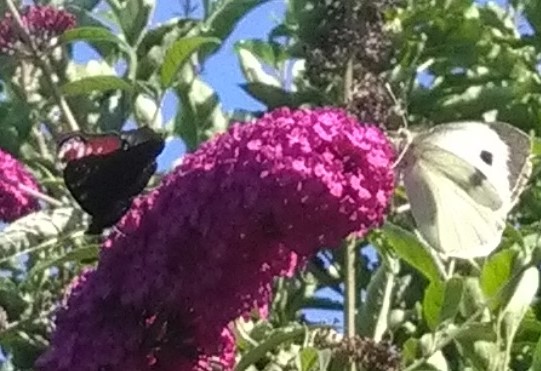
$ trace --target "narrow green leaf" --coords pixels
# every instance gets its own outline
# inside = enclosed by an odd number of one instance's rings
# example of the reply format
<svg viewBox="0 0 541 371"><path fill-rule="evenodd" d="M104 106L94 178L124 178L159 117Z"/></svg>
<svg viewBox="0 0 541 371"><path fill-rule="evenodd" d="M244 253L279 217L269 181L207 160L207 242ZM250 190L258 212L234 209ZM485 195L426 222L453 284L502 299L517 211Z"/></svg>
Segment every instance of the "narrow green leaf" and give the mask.
<svg viewBox="0 0 541 371"><path fill-rule="evenodd" d="M194 76L189 80L192 84L178 86L176 90L179 97L179 109L174 121L174 132L181 137L190 151L195 149L202 142L208 139L216 133L225 131L227 124L227 119L222 111L220 102L215 91L208 85L200 79Z"/></svg>
<svg viewBox="0 0 541 371"><path fill-rule="evenodd" d="M521 273L509 289L510 294L503 312L502 325L503 333L507 347L506 347L510 354L514 338L517 331L538 290L539 284L539 272L537 267L531 266Z"/></svg>
<svg viewBox="0 0 541 371"><path fill-rule="evenodd" d="M267 354L267 352L271 351L284 342L291 341L299 338L305 336L307 330L305 327L299 328L298 324L290 327L281 328L275 331L263 342L245 354L238 363L235 369L237 371L242 371L247 369L251 365L258 361Z"/></svg>
<svg viewBox="0 0 541 371"><path fill-rule="evenodd" d="M269 1L270 0L223 0L225 1L212 2L211 11L204 23L199 26L200 29L199 34L203 36L210 36L215 37L223 41L231 34L239 21L252 9ZM204 48L207 49L202 57L206 58L212 54L217 48Z"/></svg>
<svg viewBox="0 0 541 371"><path fill-rule="evenodd" d="M94 76L85 78L67 83L61 86L61 89L63 93L69 96L89 94L95 92L102 92L114 90L124 90L129 91L133 89L133 86L126 80L115 76L103 75L101 76Z"/></svg>
<svg viewBox="0 0 541 371"><path fill-rule="evenodd" d="M55 267L59 266L65 263L72 262L80 263L80 262L88 260L96 260L99 252L99 248L96 244L92 246L85 246L74 249L63 255L58 257L52 258L48 258L41 261L32 268L28 275L30 279L36 274L48 268Z"/></svg>
<svg viewBox="0 0 541 371"><path fill-rule="evenodd" d="M327 371L331 362L332 358L332 351L329 349L323 349L318 351L318 359L319 371Z"/></svg>
<svg viewBox="0 0 541 371"><path fill-rule="evenodd" d="M402 357L405 364L408 364L412 362L418 358L421 354L421 348L419 339L414 338L410 338L404 342L402 349Z"/></svg>
<svg viewBox="0 0 541 371"><path fill-rule="evenodd" d="M171 86L179 68L187 61L189 57L203 45L211 43L220 44L220 39L209 37L187 37L179 40L172 44L170 48L166 52L165 57L160 72L160 81L163 88L166 89Z"/></svg>
<svg viewBox="0 0 541 371"><path fill-rule="evenodd" d="M483 292L489 300L493 299L511 278L513 269L513 265L516 254L515 250L505 249L489 257L483 267L480 278L480 284Z"/></svg>
<svg viewBox="0 0 541 371"><path fill-rule="evenodd" d="M396 273L385 264L381 264L367 286L366 296L358 315L362 320L358 321L358 334L362 336L367 336L379 341L382 335L388 328L388 321L391 298L393 288L396 277ZM394 259L394 263L397 263L397 259ZM393 263L392 259L388 260Z"/></svg>
<svg viewBox="0 0 541 371"><path fill-rule="evenodd" d="M155 0L128 0L126 1L122 1L121 7L113 7L126 39L130 45L135 45L144 31L146 26L149 22L149 18L155 5Z"/></svg>
<svg viewBox="0 0 541 371"><path fill-rule="evenodd" d="M128 46L124 41L114 34L107 29L102 27L92 27L80 27L68 30L62 34L61 39L60 37L61 42L66 43L77 41L87 41L91 42L96 41L101 41L110 42L118 46L122 49L126 50Z"/></svg>
<svg viewBox="0 0 541 371"><path fill-rule="evenodd" d="M318 362L318 350L313 347L308 347L301 350L296 359L297 366L300 371L309 371L314 369Z"/></svg>
<svg viewBox="0 0 541 371"><path fill-rule="evenodd" d="M251 83L240 84L240 87L253 97L266 105L269 109L282 106L286 106L293 107L298 105L298 102L294 94L283 89L283 88L258 82L249 82Z"/></svg>
<svg viewBox="0 0 541 371"><path fill-rule="evenodd" d="M402 259L415 268L427 278L430 282L437 282L441 281L441 277L437 265L425 246L419 241L415 235L391 223L387 222L382 228L383 234L390 246L392 246L396 254Z"/></svg>
<svg viewBox="0 0 541 371"><path fill-rule="evenodd" d="M17 220L6 227L0 234L0 262L7 261L18 256L52 246L59 240L63 231L70 230L81 223L81 213L75 212L74 208L68 207L50 210L46 210L33 213Z"/></svg>
<svg viewBox="0 0 541 371"><path fill-rule="evenodd" d="M532 143L532 154L535 156L541 156L541 139L536 137L534 137Z"/></svg>
<svg viewBox="0 0 541 371"><path fill-rule="evenodd" d="M532 364L530 368L530 371L536 371L541 370L541 336L540 336L533 354L533 359Z"/></svg>
<svg viewBox="0 0 541 371"><path fill-rule="evenodd" d="M444 300L444 285L440 283L436 282L431 282L427 287L424 294L423 301L423 315L426 322L429 328L433 330L437 327L439 319L440 311L442 307Z"/></svg>
<svg viewBox="0 0 541 371"><path fill-rule="evenodd" d="M267 72L270 65L265 66L260 57L256 55L248 48L244 46L245 44L241 42L236 44L235 49L237 53L244 76L247 81L251 83L260 83L279 88L281 85L280 80L275 76Z"/></svg>
<svg viewBox="0 0 541 371"><path fill-rule="evenodd" d="M446 281L444 294L442 306L440 310L438 322L440 324L444 323L445 321L454 319L458 311L461 302L464 289L463 280L461 277L452 277L450 280Z"/></svg>

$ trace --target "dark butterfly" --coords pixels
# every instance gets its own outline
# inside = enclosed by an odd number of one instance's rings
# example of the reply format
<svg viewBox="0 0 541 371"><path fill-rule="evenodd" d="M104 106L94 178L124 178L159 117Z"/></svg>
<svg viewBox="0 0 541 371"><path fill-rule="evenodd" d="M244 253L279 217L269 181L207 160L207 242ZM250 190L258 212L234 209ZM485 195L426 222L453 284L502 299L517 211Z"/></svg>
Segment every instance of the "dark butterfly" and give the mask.
<svg viewBox="0 0 541 371"><path fill-rule="evenodd" d="M110 227L117 223L130 207L134 197L143 191L149 180L157 169L156 158L162 151L164 147L164 141L162 137L148 127L116 133L96 134L89 134L81 132L74 132L62 136L58 142L58 157L65 165L63 172L64 180L69 190L82 209L93 217L87 233L92 234L100 234L104 228Z"/></svg>

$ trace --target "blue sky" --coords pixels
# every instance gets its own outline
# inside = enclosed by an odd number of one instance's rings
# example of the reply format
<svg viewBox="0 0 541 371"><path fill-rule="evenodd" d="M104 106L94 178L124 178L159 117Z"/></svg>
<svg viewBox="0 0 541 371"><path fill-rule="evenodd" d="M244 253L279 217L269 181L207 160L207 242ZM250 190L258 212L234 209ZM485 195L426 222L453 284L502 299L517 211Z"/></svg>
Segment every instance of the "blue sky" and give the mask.
<svg viewBox="0 0 541 371"><path fill-rule="evenodd" d="M277 25L283 17L285 10L285 0L271 0L254 9L244 18L239 22L236 28L217 53L210 58L204 66L202 77L217 93L225 111L242 108L248 110L263 110L265 107L245 93L239 86L244 80L233 46L239 40L255 38L265 38L270 30ZM155 26L181 14L181 1L174 1L158 0L152 23ZM163 171L170 167L172 161L178 158L184 151L184 146L180 140L170 141L162 154L158 159L159 170ZM164 101L162 111L165 123L176 114L176 98L169 93ZM199 16L202 12L200 1L191 1L200 8L195 10L194 16Z"/></svg>

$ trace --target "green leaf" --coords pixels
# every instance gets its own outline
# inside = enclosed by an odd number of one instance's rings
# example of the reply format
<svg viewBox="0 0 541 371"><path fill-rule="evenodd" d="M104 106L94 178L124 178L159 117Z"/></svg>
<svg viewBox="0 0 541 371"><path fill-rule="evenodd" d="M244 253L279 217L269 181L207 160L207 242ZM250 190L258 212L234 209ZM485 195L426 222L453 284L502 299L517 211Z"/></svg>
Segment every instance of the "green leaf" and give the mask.
<svg viewBox="0 0 541 371"><path fill-rule="evenodd" d="M459 308L461 302L464 289L463 279L460 277L452 277L451 279L445 282L445 287L444 298L442 306L440 310L438 323L442 324L446 321L453 320L458 312Z"/></svg>
<svg viewBox="0 0 541 371"><path fill-rule="evenodd" d="M500 295L503 288L512 277L513 267L516 254L516 251L510 249L506 249L490 256L483 267L480 278L480 284L484 294L491 303L491 307L495 307L498 306L499 300L496 302L491 302L497 297L495 296Z"/></svg>
<svg viewBox="0 0 541 371"><path fill-rule="evenodd" d="M244 40L240 41L234 46L237 51L240 49L244 49L248 51L256 58L269 66L278 67L280 63L284 62L290 57L288 53L284 50L284 46L276 42L268 42L261 40L254 39L250 40Z"/></svg>
<svg viewBox="0 0 541 371"><path fill-rule="evenodd" d="M4 102L0 102L0 148L9 152L15 155L19 154L20 148L29 137L33 126L33 121L31 118L31 107L26 101L17 99L11 99L10 101Z"/></svg>
<svg viewBox="0 0 541 371"><path fill-rule="evenodd" d="M301 103L294 94L287 91L280 87L258 82L252 82L250 83L240 84L240 87L253 97L264 104L270 109L283 106L293 107L297 106Z"/></svg>
<svg viewBox="0 0 541 371"><path fill-rule="evenodd" d="M63 93L69 96L80 95L86 95L95 92L104 92L114 90L124 90L129 91L133 90L132 84L127 80L113 76L104 75L100 76L87 77L76 81L69 82L61 86L61 89Z"/></svg>
<svg viewBox="0 0 541 371"><path fill-rule="evenodd" d="M434 330L446 321L451 320L456 316L461 302L463 290L463 280L458 277L454 277L442 284L433 282L429 284L425 291L425 294L423 300L423 312L425 320L430 328Z"/></svg>
<svg viewBox="0 0 541 371"><path fill-rule="evenodd" d="M396 267L389 267L385 264L380 265L370 281L367 287L365 299L359 312L358 331L358 335L365 336L375 339L379 341L384 332L388 329L388 323L389 311L391 303L391 295L396 277L398 268L398 262L389 258L388 260L390 264L395 263Z"/></svg>
<svg viewBox="0 0 541 371"><path fill-rule="evenodd" d="M259 56L253 53L250 49L246 47L244 42L240 42L236 44L235 48L240 61L242 71L246 80L250 83L259 83L280 88L281 84L279 79L265 70L265 66L262 62Z"/></svg>
<svg viewBox="0 0 541 371"><path fill-rule="evenodd" d="M514 337L525 315L536 295L539 285L539 272L537 267L531 266L521 273L517 279L513 280L512 285L508 289L511 294L503 311L502 326L508 351L510 352Z"/></svg>
<svg viewBox="0 0 541 371"><path fill-rule="evenodd" d="M131 45L135 45L141 36L145 28L149 23L149 18L155 5L155 0L121 0L118 8L114 7L115 14L127 41Z"/></svg>
<svg viewBox="0 0 541 371"><path fill-rule="evenodd" d="M66 43L77 41L103 41L113 43L123 50L127 50L129 47L124 41L114 34L107 29L102 27L80 27L68 30L61 35L60 40L61 42Z"/></svg>
<svg viewBox="0 0 541 371"><path fill-rule="evenodd" d="M541 156L541 138L534 137L532 143L532 155L537 156Z"/></svg>
<svg viewBox="0 0 541 371"><path fill-rule="evenodd" d="M246 370L250 365L254 364L264 357L267 353L278 347L280 344L300 338L306 335L307 328L296 325L291 325L293 326L283 327L272 332L265 341L259 344L248 352L244 354L236 366L235 371L241 371Z"/></svg>
<svg viewBox="0 0 541 371"><path fill-rule="evenodd" d="M64 207L51 210L40 211L28 215L8 225L0 234L0 245L2 248L0 251L0 263L17 257L23 254L32 252L49 247L54 246L59 240L63 231L72 230L81 223L81 213L76 211L70 207Z"/></svg>
<svg viewBox="0 0 541 371"><path fill-rule="evenodd" d="M181 85L176 88L177 93L179 97L179 109L174 121L174 132L182 138L190 151L194 150L200 143L210 138L216 133L225 131L227 124L227 120L222 110L216 93L205 83L199 78L194 77L190 79L183 79L183 81L192 81L189 85Z"/></svg>
<svg viewBox="0 0 541 371"><path fill-rule="evenodd" d="M323 349L318 351L318 359L319 371L327 371L332 360L332 351L329 349Z"/></svg>
<svg viewBox="0 0 541 371"><path fill-rule="evenodd" d="M318 364L318 350L313 347L308 347L301 350L297 356L296 361L297 366L298 370L303 371L307 371L314 370L316 365Z"/></svg>
<svg viewBox="0 0 541 371"><path fill-rule="evenodd" d="M423 301L423 315L426 322L430 329L434 330L437 327L438 323L439 312L443 302L444 290L444 286L440 283L435 282L431 282L425 290Z"/></svg>
<svg viewBox="0 0 541 371"><path fill-rule="evenodd" d="M405 364L408 364L414 361L420 356L421 356L421 347L419 339L414 338L410 338L405 341L405 342L402 348L402 357Z"/></svg>
<svg viewBox="0 0 541 371"><path fill-rule="evenodd" d="M415 235L389 222L386 222L382 229L383 235L386 240L398 256L416 269L426 277L430 282L437 282L441 281L441 277L437 265L425 246L417 239Z"/></svg>
<svg viewBox="0 0 541 371"><path fill-rule="evenodd" d="M220 39L209 37L186 37L175 42L166 52L160 72L160 81L163 88L166 89L171 86L176 75L180 67L187 61L189 57L203 45L210 43L220 44Z"/></svg>
<svg viewBox="0 0 541 371"><path fill-rule="evenodd" d="M70 262L80 263L86 261L93 261L97 260L99 252L99 247L96 245L89 246L84 246L76 248L65 253L60 256L52 258L53 257L49 256L45 259L38 262L30 271L28 275L30 280L35 275L41 272L46 269L53 267L57 267Z"/></svg>
<svg viewBox="0 0 541 371"><path fill-rule="evenodd" d="M28 305L27 301L24 297L24 293L9 277L0 277L0 311L5 311L8 317L12 321L16 321L20 319ZM7 336L0 330L0 344L3 339L3 336Z"/></svg>
<svg viewBox="0 0 541 371"><path fill-rule="evenodd" d="M230 35L239 21L252 9L269 1L267 0L224 0L217 2L213 2L209 17L205 21L200 27L199 35L215 37L223 41ZM202 59L208 57L212 52L216 51L216 48L208 48L208 51L202 55Z"/></svg>
<svg viewBox="0 0 541 371"><path fill-rule="evenodd" d="M533 359L532 364L530 370L533 371L541 370L541 337L539 337L539 339L535 348L533 355Z"/></svg>
<svg viewBox="0 0 541 371"><path fill-rule="evenodd" d="M99 4L100 0L70 0L67 2L69 7L70 6L76 6L83 9L87 10L91 10L93 9Z"/></svg>

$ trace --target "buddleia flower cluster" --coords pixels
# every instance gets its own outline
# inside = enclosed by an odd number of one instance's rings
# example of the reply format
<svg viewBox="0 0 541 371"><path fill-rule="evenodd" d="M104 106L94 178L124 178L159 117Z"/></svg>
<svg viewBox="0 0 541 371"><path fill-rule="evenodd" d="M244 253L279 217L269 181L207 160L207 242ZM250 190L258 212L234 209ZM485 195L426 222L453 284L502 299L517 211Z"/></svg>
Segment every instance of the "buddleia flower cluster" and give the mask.
<svg viewBox="0 0 541 371"><path fill-rule="evenodd" d="M353 61L353 77L352 96L346 108L362 121L382 124L386 126L396 116L394 104L385 86L385 80L381 74L388 68L392 51L392 43L385 29L384 10L394 4L395 0L381 0L369 1L313 0L314 12L313 23L318 26L299 32L305 50L306 64L306 76L312 85L325 91L334 90L337 100L343 97L343 79L346 63L350 57ZM308 21L305 25L312 25Z"/></svg>
<svg viewBox="0 0 541 371"><path fill-rule="evenodd" d="M320 349L330 349L334 355L336 359L345 360L349 363L357 363L358 369L374 371L397 371L401 370L401 358L397 349L391 344L385 341L377 343L372 338L356 336L349 338L337 333L331 329L326 329L316 332L314 340L314 345Z"/></svg>
<svg viewBox="0 0 541 371"><path fill-rule="evenodd" d="M25 190L26 189L37 191L39 186L34 178L21 162L17 160L10 154L0 149L0 221L7 222L11 222L38 209L39 205L37 199L29 195Z"/></svg>
<svg viewBox="0 0 541 371"><path fill-rule="evenodd" d="M29 35L29 40L21 35L21 30L17 27L14 15L8 12L4 16L0 23L0 53L12 55L33 55L27 41L30 41L38 51L45 51L56 45L55 39L67 30L74 27L76 22L74 15L66 11L50 6L27 6L21 13L21 19L25 32Z"/></svg>
<svg viewBox="0 0 541 371"><path fill-rule="evenodd" d="M50 349L40 359L36 369L44 371L147 370L187 370L232 369L235 358L235 344L230 327L232 321L256 308L265 308L270 302L271 284L275 276L290 276L322 247L337 247L343 238L352 233L362 235L382 222L394 187L392 165L394 153L389 142L377 127L361 124L340 109L330 108L295 110L284 108L270 112L251 124L235 124L227 132L204 144L171 172L154 191L135 200L132 207L103 245L97 269L85 275L56 317L56 328Z"/></svg>

